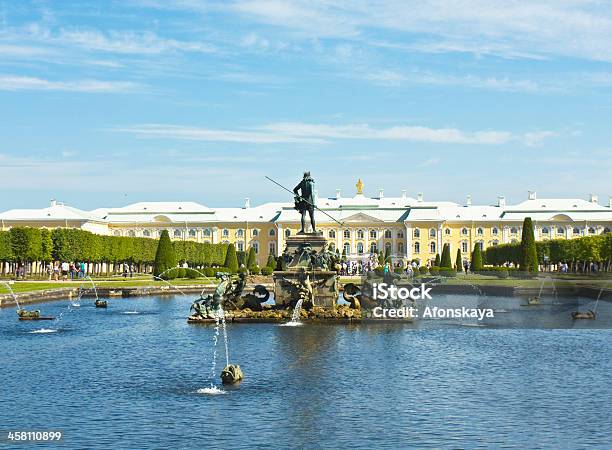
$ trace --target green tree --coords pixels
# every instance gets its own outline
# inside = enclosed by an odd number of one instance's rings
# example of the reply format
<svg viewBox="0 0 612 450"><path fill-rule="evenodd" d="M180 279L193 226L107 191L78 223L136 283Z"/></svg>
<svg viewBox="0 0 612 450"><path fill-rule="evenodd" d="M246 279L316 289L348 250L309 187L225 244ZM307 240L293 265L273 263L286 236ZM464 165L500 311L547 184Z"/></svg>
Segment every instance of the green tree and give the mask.
<svg viewBox="0 0 612 450"><path fill-rule="evenodd" d="M521 271L526 272L538 272L538 260L533 225L532 221L530 217L526 217L523 223L522 236L520 249L521 253L519 266Z"/></svg>
<svg viewBox="0 0 612 450"><path fill-rule="evenodd" d="M441 262L440 254L438 253L437 252L435 259L434 265L435 267L439 267Z"/></svg>
<svg viewBox="0 0 612 450"><path fill-rule="evenodd" d="M463 271L462 270L463 263L462 258L461 249L459 248L458 247L456 255L455 268L457 272Z"/></svg>
<svg viewBox="0 0 612 450"><path fill-rule="evenodd" d="M470 268L472 272L475 272L480 271L483 269L483 265L482 250L480 244L476 243L473 250L471 257L471 266Z"/></svg>
<svg viewBox="0 0 612 450"><path fill-rule="evenodd" d="M444 244L444 245L440 262L440 267L447 268L452 268L452 264L450 252L450 244L446 243L448 244Z"/></svg>
<svg viewBox="0 0 612 450"><path fill-rule="evenodd" d="M257 256L254 248L252 247L248 250L247 262L246 266L250 273L251 272L255 272L255 271L257 267Z"/></svg>
<svg viewBox="0 0 612 450"><path fill-rule="evenodd" d="M384 263L390 263L391 261L391 247L388 245L385 246L384 259Z"/></svg>
<svg viewBox="0 0 612 450"><path fill-rule="evenodd" d="M167 230L163 230L160 237L158 244L154 262L154 275L158 276L168 270L176 267L177 263L174 249Z"/></svg>
<svg viewBox="0 0 612 450"><path fill-rule="evenodd" d="M224 266L232 273L237 273L239 268L237 255L236 250L234 244L229 244L225 260Z"/></svg>
<svg viewBox="0 0 612 450"><path fill-rule="evenodd" d="M48 262L52 261L53 255L53 242L51 234L49 230L45 228L40 230L41 236L41 261Z"/></svg>
<svg viewBox="0 0 612 450"><path fill-rule="evenodd" d="M270 268L272 271L275 270L276 266L276 260L273 254L271 253L270 253L267 260L266 267Z"/></svg>

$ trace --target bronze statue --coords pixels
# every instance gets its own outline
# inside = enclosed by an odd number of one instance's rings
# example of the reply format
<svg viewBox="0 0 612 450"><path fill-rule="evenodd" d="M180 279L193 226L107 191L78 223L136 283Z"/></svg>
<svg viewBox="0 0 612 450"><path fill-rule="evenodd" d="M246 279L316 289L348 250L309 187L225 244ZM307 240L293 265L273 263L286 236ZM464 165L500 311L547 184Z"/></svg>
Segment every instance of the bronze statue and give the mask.
<svg viewBox="0 0 612 450"><path fill-rule="evenodd" d="M289 285L297 294L297 298L302 300L304 308L307 309L314 305L315 296L317 287L325 284L326 280L325 279L311 281L309 275L302 275L301 279L298 281L293 280L282 277L283 281Z"/></svg>
<svg viewBox="0 0 612 450"><path fill-rule="evenodd" d="M295 197L295 209L301 213L301 229L297 234L305 234L305 220L306 212L308 212L312 229L312 233L316 233L314 214L315 205L314 192L314 181L309 172L305 172L301 181L293 190Z"/></svg>

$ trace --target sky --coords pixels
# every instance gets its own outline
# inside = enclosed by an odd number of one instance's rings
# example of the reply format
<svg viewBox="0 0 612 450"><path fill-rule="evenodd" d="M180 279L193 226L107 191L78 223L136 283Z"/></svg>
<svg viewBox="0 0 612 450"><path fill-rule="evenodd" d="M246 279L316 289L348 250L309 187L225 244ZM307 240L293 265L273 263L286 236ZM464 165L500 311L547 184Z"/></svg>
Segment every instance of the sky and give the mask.
<svg viewBox="0 0 612 450"><path fill-rule="evenodd" d="M90 1L0 0L0 209L45 207L52 197L81 209L122 206L137 201L195 201L211 207L242 206L247 196L253 205L269 201L291 201L291 196L263 178L267 175L292 188L305 170L311 170L320 196L354 195L357 178L363 179L365 195L376 196L383 187L387 196L424 194L424 200L464 202L470 194L475 204L495 204L497 195L505 195L508 203L519 203L533 189L541 198L584 198L594 192L606 206L612 189L612 2L581 0L464 0L460 1L244 0L150 0Z"/></svg>

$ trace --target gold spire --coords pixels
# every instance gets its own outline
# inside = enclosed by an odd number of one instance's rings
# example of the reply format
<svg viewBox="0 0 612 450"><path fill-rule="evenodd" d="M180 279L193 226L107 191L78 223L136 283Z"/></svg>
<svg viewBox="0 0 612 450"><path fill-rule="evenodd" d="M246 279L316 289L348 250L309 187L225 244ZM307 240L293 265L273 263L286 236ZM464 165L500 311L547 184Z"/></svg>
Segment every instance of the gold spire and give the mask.
<svg viewBox="0 0 612 450"><path fill-rule="evenodd" d="M364 187L362 180L359 178L357 183L356 184L357 194L363 194L363 185Z"/></svg>

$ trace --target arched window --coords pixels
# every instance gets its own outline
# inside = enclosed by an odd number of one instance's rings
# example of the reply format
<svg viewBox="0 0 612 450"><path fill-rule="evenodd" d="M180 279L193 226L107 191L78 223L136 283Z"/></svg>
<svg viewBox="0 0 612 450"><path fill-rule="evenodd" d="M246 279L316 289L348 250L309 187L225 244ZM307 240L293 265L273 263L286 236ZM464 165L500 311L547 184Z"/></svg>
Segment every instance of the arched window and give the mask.
<svg viewBox="0 0 612 450"><path fill-rule="evenodd" d="M369 234L371 239L377 239L377 230L370 230Z"/></svg>
<svg viewBox="0 0 612 450"><path fill-rule="evenodd" d="M518 229L516 227L512 227L510 228L510 232L512 235L516 235L518 233Z"/></svg>
<svg viewBox="0 0 612 450"><path fill-rule="evenodd" d="M348 230L344 230L343 235L345 239L350 239L351 235L351 234L350 230L346 229Z"/></svg>
<svg viewBox="0 0 612 450"><path fill-rule="evenodd" d="M484 235L484 229L480 227L478 228L477 229L477 235L481 236Z"/></svg>
<svg viewBox="0 0 612 450"><path fill-rule="evenodd" d="M578 227L574 227L573 230L573 234L580 234L580 229Z"/></svg>
<svg viewBox="0 0 612 450"><path fill-rule="evenodd" d="M588 233L591 234L595 234L596 232L595 228L591 227L588 228Z"/></svg>
<svg viewBox="0 0 612 450"><path fill-rule="evenodd" d="M387 242L385 245L385 254L389 254L390 255L392 251L391 243Z"/></svg>
<svg viewBox="0 0 612 450"><path fill-rule="evenodd" d="M285 232L285 236L288 237L291 235L291 231L290 229L286 229Z"/></svg>
<svg viewBox="0 0 612 450"><path fill-rule="evenodd" d="M274 229L270 229L269 232L269 236L275 236L275 231Z"/></svg>
<svg viewBox="0 0 612 450"><path fill-rule="evenodd" d="M402 254L404 251L404 246L403 242L399 242L397 245L397 249L398 253Z"/></svg>
<svg viewBox="0 0 612 450"><path fill-rule="evenodd" d="M129 230L128 232L128 236L131 237L135 237L135 231L133 230Z"/></svg>
<svg viewBox="0 0 612 450"><path fill-rule="evenodd" d="M385 230L384 237L387 239L391 239L392 237L391 230L387 230L389 229Z"/></svg>
<svg viewBox="0 0 612 450"><path fill-rule="evenodd" d="M397 238L401 238L400 239L404 237L404 232L401 230L400 229L397 233Z"/></svg>
<svg viewBox="0 0 612 450"><path fill-rule="evenodd" d="M609 227L605 227L603 231L604 235L605 234L610 232L610 228Z"/></svg>
<svg viewBox="0 0 612 450"><path fill-rule="evenodd" d="M343 251L346 255L350 255L351 251L350 250L350 243L344 243L343 250Z"/></svg>
<svg viewBox="0 0 612 450"><path fill-rule="evenodd" d="M543 227L542 230L542 234L547 235L549 234L549 228L547 227Z"/></svg>
<svg viewBox="0 0 612 450"><path fill-rule="evenodd" d="M377 253L377 244L374 242L373 241L370 245L370 253Z"/></svg>
<svg viewBox="0 0 612 450"><path fill-rule="evenodd" d="M229 237L229 230L227 229L223 229L222 231L222 235L225 239L225 237Z"/></svg>
<svg viewBox="0 0 612 450"><path fill-rule="evenodd" d="M436 229L434 228L430 228L429 233L429 237L434 238L436 237Z"/></svg>
<svg viewBox="0 0 612 450"><path fill-rule="evenodd" d="M499 243L499 241L497 240L493 240L491 243L492 246L497 246Z"/></svg>
<svg viewBox="0 0 612 450"><path fill-rule="evenodd" d="M257 229L253 229L252 231L252 235L253 237L257 237L259 234L259 230Z"/></svg>
<svg viewBox="0 0 612 450"><path fill-rule="evenodd" d="M429 245L429 249L430 253L435 253L436 251L436 243L432 241Z"/></svg>
<svg viewBox="0 0 612 450"><path fill-rule="evenodd" d="M254 251L257 255L259 251L259 246L258 242L252 242L251 245L254 250Z"/></svg>
<svg viewBox="0 0 612 450"><path fill-rule="evenodd" d="M420 253L420 244L419 242L415 242L414 245L414 253Z"/></svg>
<svg viewBox="0 0 612 450"><path fill-rule="evenodd" d="M468 235L468 229L465 227L461 229L461 234L464 235Z"/></svg>
<svg viewBox="0 0 612 450"><path fill-rule="evenodd" d="M497 236L499 233L499 229L497 227L493 227L491 231L493 236Z"/></svg>
<svg viewBox="0 0 612 450"><path fill-rule="evenodd" d="M359 242L357 245L357 253L361 255L362 253L363 255L364 251L363 243Z"/></svg>
<svg viewBox="0 0 612 450"><path fill-rule="evenodd" d="M469 250L468 242L464 240L464 241L461 242L461 249L462 253L467 254Z"/></svg>
<svg viewBox="0 0 612 450"><path fill-rule="evenodd" d="M209 237L211 236L211 232L210 228L205 228L203 231L204 238L205 237Z"/></svg>
<svg viewBox="0 0 612 450"><path fill-rule="evenodd" d="M175 229L173 233L174 237L181 237L182 235L182 230L180 229Z"/></svg>
<svg viewBox="0 0 612 450"><path fill-rule="evenodd" d="M196 237L196 229L193 229L193 228L189 230L189 236L192 237Z"/></svg>
<svg viewBox="0 0 612 450"><path fill-rule="evenodd" d="M558 228L557 226L557 234L562 235L566 234L565 233L565 229L563 227L559 226Z"/></svg>
<svg viewBox="0 0 612 450"><path fill-rule="evenodd" d="M420 230L419 228L415 228L413 231L413 237L416 238L420 238Z"/></svg>
<svg viewBox="0 0 612 450"><path fill-rule="evenodd" d="M240 229L236 230L236 236L239 237L243 237L244 235L244 231L243 229Z"/></svg>
<svg viewBox="0 0 612 450"><path fill-rule="evenodd" d="M276 243L274 242L269 242L269 254L274 255L276 254Z"/></svg>
<svg viewBox="0 0 612 450"><path fill-rule="evenodd" d="M148 230L144 230L143 232L143 236L148 237L150 237L151 236L151 232Z"/></svg>
<svg viewBox="0 0 612 450"><path fill-rule="evenodd" d="M357 239L364 239L364 231L360 229L358 230L357 231Z"/></svg>
<svg viewBox="0 0 612 450"><path fill-rule="evenodd" d="M336 234L335 230L329 230L328 234L329 238L333 238L332 239L336 238Z"/></svg>

